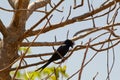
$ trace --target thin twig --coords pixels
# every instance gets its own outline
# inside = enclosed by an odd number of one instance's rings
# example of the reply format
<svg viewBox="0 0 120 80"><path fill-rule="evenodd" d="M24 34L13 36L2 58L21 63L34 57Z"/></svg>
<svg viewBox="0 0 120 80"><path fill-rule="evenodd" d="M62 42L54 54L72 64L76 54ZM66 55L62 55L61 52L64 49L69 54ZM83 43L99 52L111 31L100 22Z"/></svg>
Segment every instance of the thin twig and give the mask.
<svg viewBox="0 0 120 80"><path fill-rule="evenodd" d="M84 65L84 67L88 65L95 57L98 53L99 52L96 52ZM77 71L68 78L67 80L69 80L78 73L81 69L80 69ZM104 45L104 42L101 47L101 49Z"/></svg>
<svg viewBox="0 0 120 80"><path fill-rule="evenodd" d="M93 80L95 80L98 74L98 71L95 76L94 75Z"/></svg>
<svg viewBox="0 0 120 80"><path fill-rule="evenodd" d="M75 36L73 40L77 40L85 37L95 32L102 30L107 30L111 27L117 27L118 24L120 25L120 23L119 23L115 24L114 24L102 27L97 27L90 31L85 34L80 35L76 37Z"/></svg>
<svg viewBox="0 0 120 80"><path fill-rule="evenodd" d="M92 7L92 11L94 11L94 9L92 5L92 3L90 7L90 3L89 0L87 1L88 3L89 11L91 11L91 6ZM92 19L93 26L95 29L95 21L93 17L93 15L91 15Z"/></svg>
<svg viewBox="0 0 120 80"><path fill-rule="evenodd" d="M23 11L33 11L29 9L19 9L15 10L17 9L12 10L0 7L0 9L6 11L10 12ZM34 10L35 11L33 12L39 12L47 14L48 12L40 10Z"/></svg>
<svg viewBox="0 0 120 80"><path fill-rule="evenodd" d="M114 7L110 10L104 13L93 17L94 19L97 18L102 17L106 15L108 15L108 13L112 12L112 10L113 12L116 7L116 5L114 5ZM84 19L83 21L91 20L93 18L86 18L88 19Z"/></svg>
<svg viewBox="0 0 120 80"><path fill-rule="evenodd" d="M75 9L79 7L83 6L84 2L84 0L81 1L81 4L77 5L76 4L76 0L75 0L74 4L74 8L72 9Z"/></svg>
<svg viewBox="0 0 120 80"><path fill-rule="evenodd" d="M52 4L55 5L53 6L52 5L50 2L49 4L51 8L55 8L53 7L55 6L57 5L54 3ZM62 10L56 9L55 10L59 12L64 12Z"/></svg>
<svg viewBox="0 0 120 80"><path fill-rule="evenodd" d="M38 62L33 64L29 64L24 66L21 66L17 69L24 69L29 67L36 66L40 64L43 64L48 61L41 61L43 62ZM12 68L8 71L14 71L18 68L14 67L16 68Z"/></svg>
<svg viewBox="0 0 120 80"><path fill-rule="evenodd" d="M94 48L91 46L89 47L95 51L98 51L99 52L107 50L115 46L120 43L120 40L113 45L109 47L102 49L99 50ZM110 39L110 41L111 41L111 40Z"/></svg>
<svg viewBox="0 0 120 80"><path fill-rule="evenodd" d="M72 8L72 6L70 6L69 14L68 15L66 19L67 20L68 20L71 14Z"/></svg>
<svg viewBox="0 0 120 80"><path fill-rule="evenodd" d="M115 63L115 54L114 47L112 48L113 56L113 62L110 69L108 74L110 74L111 73ZM106 79L107 80L108 79L108 75ZM113 45L112 41L111 44Z"/></svg>
<svg viewBox="0 0 120 80"><path fill-rule="evenodd" d="M88 46L86 46L86 51L85 51L83 59L80 70L78 80L81 80L83 70L85 61L88 51L88 48L90 47L88 47L90 43L91 42L90 39L88 45L87 43Z"/></svg>
<svg viewBox="0 0 120 80"><path fill-rule="evenodd" d="M114 4L114 1L113 1L108 4L104 6L94 10L95 11L88 12L82 15L74 17L75 18L69 19L68 20L61 23L59 23L54 25L53 24L51 29L49 26L47 27L46 28L42 33L44 33L58 28L65 27L63 26L67 25L80 21L84 20L86 18L90 17L90 16L98 13L108 8ZM31 36L34 35L35 35L42 29L38 29L40 30L33 31L29 30L31 31L23 36L25 37ZM61 1L62 1L63 0L61 0ZM41 22L41 21L40 20L40 22ZM36 28L36 25L35 26Z"/></svg>
<svg viewBox="0 0 120 80"><path fill-rule="evenodd" d="M107 59L106 57L107 61L107 72L108 80L110 80L109 71L109 48L107 51ZM108 48L110 46L110 42L108 42ZM111 33L109 37L108 39L110 39L111 35Z"/></svg>

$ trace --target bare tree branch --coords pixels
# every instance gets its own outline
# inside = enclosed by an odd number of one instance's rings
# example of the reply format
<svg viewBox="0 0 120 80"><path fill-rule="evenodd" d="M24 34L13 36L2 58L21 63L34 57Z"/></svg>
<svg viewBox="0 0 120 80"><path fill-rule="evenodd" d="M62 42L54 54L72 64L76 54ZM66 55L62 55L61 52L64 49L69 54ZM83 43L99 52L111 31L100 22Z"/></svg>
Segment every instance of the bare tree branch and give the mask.
<svg viewBox="0 0 120 80"><path fill-rule="evenodd" d="M62 44L64 42L62 41L58 42L34 42L31 46L35 47L36 46L54 46L57 45L55 46ZM33 42L22 42L21 45L22 46L26 47Z"/></svg>
<svg viewBox="0 0 120 80"><path fill-rule="evenodd" d="M34 11L39 8L45 7L47 4L51 2L51 0L36 0L36 1L29 4L28 9L32 11L30 11L28 12L27 17L28 19L29 17L33 12Z"/></svg>
<svg viewBox="0 0 120 80"><path fill-rule="evenodd" d="M42 22L55 10L64 0L60 0L62 1L59 1L55 7L48 12L50 13L47 14L35 24L28 30L20 37L19 41L21 41L26 38L26 37L30 32L31 34L31 31L35 28ZM44 30L41 29L38 33L40 32L40 35Z"/></svg>
<svg viewBox="0 0 120 80"><path fill-rule="evenodd" d="M80 21L84 20L86 18L98 13L108 8L113 5L114 5L114 1L113 1L108 4L104 6L94 10L94 11L89 12L79 16L75 17L71 19L68 19L68 20L57 24L51 25L52 27L49 26L45 28L47 29L43 30L45 31L41 33L44 33L58 28L65 27L65 25L67 25ZM31 36L33 36L37 34L41 29L40 30L32 31L27 35L26 36L26 37Z"/></svg>
<svg viewBox="0 0 120 80"><path fill-rule="evenodd" d="M80 79L83 77L80 75L84 74L81 72L83 71L85 66L93 60L98 53L103 51L105 52L107 51L107 65L106 79L110 79L111 77L112 70L114 66L115 61L115 54L114 47L118 46L120 43L120 38L118 33L120 24L118 20L119 19L119 15L120 3L119 5L120 0L106 0L100 3L98 7L94 6L94 3L88 0L84 1L85 0L74 0L71 2L69 2L73 4L67 4L67 7L61 4L68 3L64 0L60 0L56 1L52 0L8 0L9 3L13 9L8 9L4 7L0 7L0 10L2 10L8 13L13 13L13 16L10 25L9 25L6 30L6 27L2 22L0 18L0 31L2 34L4 38L1 42L0 55L0 80L9 80L13 80L12 79L9 74L10 71L15 71L13 75L14 80L16 76L19 69L22 69L39 65L39 64L43 64L48 60L44 60L43 56L48 57L53 54L55 50L54 47L63 44L63 41L57 41L56 37L55 36L55 41L49 42L44 42L36 41L40 35L48 32L54 30L65 27L69 25L71 30L71 24L76 23L74 24L81 23L83 21L87 23L91 20L94 21L91 24L95 26L91 29L91 25L87 24L89 25L83 29L80 27L84 27L83 25L79 25L75 28L80 28L80 30L74 31L75 26L74 28L72 25L72 32L75 32L70 40L74 41L76 43L73 49L70 49L68 54L61 60L54 64L58 64L62 63L70 57L71 57L74 52L79 52L77 51L85 50L84 58L82 60L81 69L77 70L79 71L74 71L72 75L68 78L68 80L72 78L73 76L78 74L78 78ZM43 48L43 46L46 47L53 47L54 51L47 52L36 54L27 55L29 48L34 47L38 47ZM27 20L32 18L28 18L34 13L32 12L40 12L41 17L38 22L37 22L31 26L30 26L28 30L24 29L29 27L26 26L26 21L30 22ZM90 11L86 12L87 13L81 12L81 15L75 16L77 15L73 15L75 11L75 13L81 9L82 8L83 10L86 5L85 5L87 3L86 1L88 1L88 5L87 9ZM32 63L26 62L26 64L21 65L24 60L29 59L37 59L35 58L40 58L40 62L34 62ZM62 12L64 14L69 14L64 16L65 15L60 14L60 17L59 19L61 19L60 21L56 20L55 23L52 20L56 19L56 16L58 16L59 18L59 15L57 15L56 14L56 11ZM94 51L92 56L88 57L92 57L86 62L87 53L89 53L89 48L91 49L90 50ZM51 77L53 75L57 76L56 71L55 69L52 74L48 75L44 78L42 79L47 79ZM103 24L99 24L97 20L99 19L100 17L100 19L105 18L104 22ZM23 47L27 47L25 50L19 51L18 48L23 46ZM18 61L19 61L18 66L13 68L12 65L13 65ZM28 38L26 37L32 37L33 40L27 40ZM109 54L111 50L114 51L112 55ZM93 80L95 80L97 75L97 73L93 78ZM27 42L24 42L25 38L26 38ZM91 38L90 42L87 40ZM68 10L68 7L70 7L70 10ZM62 7L62 10L58 9ZM19 56L18 53L22 53ZM67 39L68 37L68 32L67 34ZM5 79L4 79L5 77L9 77ZM108 43L108 46L105 45ZM38 27L40 24L40 28ZM56 33L55 35L58 37ZM29 78L32 79L32 77ZM62 20L65 19L64 21ZM97 35L95 34L98 33Z"/></svg>
<svg viewBox="0 0 120 80"><path fill-rule="evenodd" d="M15 27L20 28L20 27L24 27L25 25L27 15L27 11L19 11L19 9L27 9L29 2L29 0L27 0L23 1L25 0L20 0L15 4L18 4L18 6L16 6L16 10L17 10L14 14L13 19L11 23L12 26ZM23 17L23 15L24 15L24 16ZM24 28L22 28L22 29L23 29Z"/></svg>
<svg viewBox="0 0 120 80"><path fill-rule="evenodd" d="M15 2L16 4L18 0L8 0L8 1L11 6L11 7L15 9Z"/></svg>
<svg viewBox="0 0 120 80"><path fill-rule="evenodd" d="M21 9L27 9L29 2L29 0L20 0L16 3L14 4L18 4L17 5L15 9L17 11L15 11L12 19L8 28L9 31L11 35L15 37L16 35L16 39L15 40L19 41L17 40L19 37L20 36L24 33L25 29L26 20L27 16L27 10L18 10ZM24 15L24 16L23 17L23 15Z"/></svg>
<svg viewBox="0 0 120 80"><path fill-rule="evenodd" d="M8 32L1 20L0 18L0 32L4 35L2 36L7 37Z"/></svg>
<svg viewBox="0 0 120 80"><path fill-rule="evenodd" d="M78 78L78 80L81 80L83 70L86 58L88 51L89 47L88 47L90 44L90 39L86 47L86 51L85 51L83 59L80 70Z"/></svg>

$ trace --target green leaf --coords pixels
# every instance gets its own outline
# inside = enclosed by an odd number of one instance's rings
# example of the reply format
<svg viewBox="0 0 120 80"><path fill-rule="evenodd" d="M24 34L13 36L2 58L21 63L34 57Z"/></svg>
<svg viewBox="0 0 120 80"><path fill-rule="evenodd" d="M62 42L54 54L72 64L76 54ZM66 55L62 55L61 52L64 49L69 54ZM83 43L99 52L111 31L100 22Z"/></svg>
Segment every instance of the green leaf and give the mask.
<svg viewBox="0 0 120 80"><path fill-rule="evenodd" d="M21 47L20 46L19 51L26 52L26 50L29 48L27 47ZM31 50L30 47L27 53L31 53Z"/></svg>

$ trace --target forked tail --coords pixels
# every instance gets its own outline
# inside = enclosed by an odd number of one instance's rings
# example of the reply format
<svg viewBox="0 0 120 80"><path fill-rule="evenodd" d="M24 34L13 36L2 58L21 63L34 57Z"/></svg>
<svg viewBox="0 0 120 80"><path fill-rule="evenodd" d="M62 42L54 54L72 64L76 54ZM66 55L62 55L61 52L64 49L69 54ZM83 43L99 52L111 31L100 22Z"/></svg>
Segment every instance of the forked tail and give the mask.
<svg viewBox="0 0 120 80"><path fill-rule="evenodd" d="M36 70L37 71L39 70L41 71L40 72L52 62L50 61L49 60L46 64ZM42 70L40 70L40 69L41 69Z"/></svg>

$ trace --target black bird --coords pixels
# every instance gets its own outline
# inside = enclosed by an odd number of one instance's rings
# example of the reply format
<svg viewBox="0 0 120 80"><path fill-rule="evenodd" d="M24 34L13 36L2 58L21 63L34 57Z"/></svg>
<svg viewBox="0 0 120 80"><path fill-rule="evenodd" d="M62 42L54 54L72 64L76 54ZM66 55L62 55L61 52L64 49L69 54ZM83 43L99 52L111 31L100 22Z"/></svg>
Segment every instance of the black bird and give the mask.
<svg viewBox="0 0 120 80"><path fill-rule="evenodd" d="M46 67L52 62L59 59L63 58L69 50L70 46L71 47L73 48L74 42L68 39L65 41L64 42L57 50L56 52L55 50L55 52L52 56L47 62L46 64L36 70L37 71L41 69L41 71Z"/></svg>

